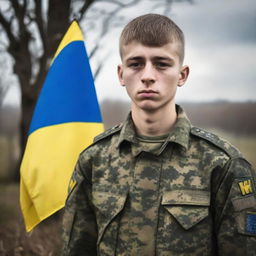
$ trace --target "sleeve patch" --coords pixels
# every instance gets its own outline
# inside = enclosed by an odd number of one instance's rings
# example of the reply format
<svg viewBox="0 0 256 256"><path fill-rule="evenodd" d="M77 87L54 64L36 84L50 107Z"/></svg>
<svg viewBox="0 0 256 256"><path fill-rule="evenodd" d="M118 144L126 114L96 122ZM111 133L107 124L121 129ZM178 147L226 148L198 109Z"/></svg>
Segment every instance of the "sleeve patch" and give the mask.
<svg viewBox="0 0 256 256"><path fill-rule="evenodd" d="M78 182L74 179L72 178L74 177L72 177L69 183L68 190L68 194L70 194L72 190L73 190L77 183Z"/></svg>
<svg viewBox="0 0 256 256"><path fill-rule="evenodd" d="M247 179L242 181L241 181L238 183L241 193L243 196L246 195L253 193L252 184L251 179Z"/></svg>
<svg viewBox="0 0 256 256"><path fill-rule="evenodd" d="M248 232L248 233L256 235L256 213L249 213L248 215L247 213L246 220L246 232Z"/></svg>

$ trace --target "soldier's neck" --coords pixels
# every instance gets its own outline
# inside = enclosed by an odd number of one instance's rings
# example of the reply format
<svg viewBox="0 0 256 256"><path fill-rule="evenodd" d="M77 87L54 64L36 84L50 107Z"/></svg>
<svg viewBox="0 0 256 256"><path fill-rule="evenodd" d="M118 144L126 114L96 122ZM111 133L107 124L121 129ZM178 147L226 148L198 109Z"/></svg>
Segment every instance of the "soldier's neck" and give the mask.
<svg viewBox="0 0 256 256"><path fill-rule="evenodd" d="M176 109L175 108L175 103L167 108L160 109L159 111L145 111L132 106L132 118L136 128L136 132L139 134L147 136L159 136L167 134L171 131L176 121L177 117Z"/></svg>

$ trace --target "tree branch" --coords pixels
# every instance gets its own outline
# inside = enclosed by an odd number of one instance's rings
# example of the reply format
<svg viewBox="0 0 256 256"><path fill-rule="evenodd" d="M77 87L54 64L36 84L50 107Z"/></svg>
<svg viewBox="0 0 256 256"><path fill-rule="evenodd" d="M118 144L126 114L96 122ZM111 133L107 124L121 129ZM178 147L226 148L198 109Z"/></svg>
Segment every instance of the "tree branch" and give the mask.
<svg viewBox="0 0 256 256"><path fill-rule="evenodd" d="M42 4L41 0L35 0L35 18L34 20L37 25L41 39L43 47L43 52L45 52L46 48L46 38L45 33L44 22L42 16Z"/></svg>
<svg viewBox="0 0 256 256"><path fill-rule="evenodd" d="M22 9L21 7L24 17L27 9L27 0L24 0L23 8Z"/></svg>
<svg viewBox="0 0 256 256"><path fill-rule="evenodd" d="M17 43L17 39L16 39L14 34L12 33L11 26L11 22L8 22L2 14L0 11L0 23L5 31L9 40L10 43Z"/></svg>
<svg viewBox="0 0 256 256"><path fill-rule="evenodd" d="M85 0L83 5L79 11L77 12L81 15L78 17L78 21L81 21L83 18L85 13L93 2L95 1L93 0Z"/></svg>
<svg viewBox="0 0 256 256"><path fill-rule="evenodd" d="M111 3L118 5L121 7L125 7L126 5L125 4L120 2L121 1L113 0L98 0L98 2L102 2Z"/></svg>
<svg viewBox="0 0 256 256"><path fill-rule="evenodd" d="M103 24L101 32L99 36L101 39L106 35L108 31L109 25L111 21L121 9L126 8L135 4L139 2L138 0L134 0L127 4L121 4L118 2L118 7L108 14L108 17L104 20L104 24ZM92 58L96 52L99 47L100 41L101 40L98 40L97 43L92 50L89 55L89 58ZM108 0L114 3L116 3L117 1ZM102 0L105 1L107 0Z"/></svg>
<svg viewBox="0 0 256 256"><path fill-rule="evenodd" d="M25 25L24 22L24 16L25 12L24 12L22 7L17 0L12 0L10 1L14 10L16 17L18 21L19 27L19 34L21 34L24 30Z"/></svg>
<svg viewBox="0 0 256 256"><path fill-rule="evenodd" d="M19 29L19 37L20 43L24 43L24 45L27 49L28 47L28 43L31 37L32 37L31 33L28 29L25 23L25 18L27 2L25 1L24 0L24 5L19 4L18 0L12 0L10 1L12 5L18 21Z"/></svg>

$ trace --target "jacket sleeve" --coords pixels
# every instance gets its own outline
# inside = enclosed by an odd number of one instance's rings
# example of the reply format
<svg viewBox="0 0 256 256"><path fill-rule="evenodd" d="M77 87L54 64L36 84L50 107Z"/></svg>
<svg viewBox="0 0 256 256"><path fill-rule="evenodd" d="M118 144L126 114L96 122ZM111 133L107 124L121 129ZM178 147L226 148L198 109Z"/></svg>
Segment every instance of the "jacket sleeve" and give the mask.
<svg viewBox="0 0 256 256"><path fill-rule="evenodd" d="M231 255L234 256L242 255L247 256L251 256L256 255L256 208L255 171L249 163L244 158L238 158L230 160L225 167L225 173L220 182L216 193L215 206L215 225L216 239L218 251L218 255L223 256Z"/></svg>
<svg viewBox="0 0 256 256"><path fill-rule="evenodd" d="M97 232L97 228L94 211L90 201L91 189L91 184L89 180L82 174L86 173L84 169L90 169L90 165L89 161L85 161L80 156L69 184L69 194L66 202L64 215L63 218L63 256L76 256L80 255L87 256L92 256L96 255Z"/></svg>

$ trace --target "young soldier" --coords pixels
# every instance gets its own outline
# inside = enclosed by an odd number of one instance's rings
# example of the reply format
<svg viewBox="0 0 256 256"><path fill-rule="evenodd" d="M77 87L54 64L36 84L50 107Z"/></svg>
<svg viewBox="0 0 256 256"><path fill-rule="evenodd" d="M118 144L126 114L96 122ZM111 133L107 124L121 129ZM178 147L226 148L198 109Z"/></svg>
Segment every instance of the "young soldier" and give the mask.
<svg viewBox="0 0 256 256"><path fill-rule="evenodd" d="M119 255L137 256L170 255L182 256L227 255L237 256L246 255L256 255L256 207L255 172L250 165L232 145L213 134L192 126L181 107L175 104L176 89L186 82L190 67L183 65L184 51L184 40L182 31L167 17L154 14L148 14L134 19L123 30L120 40L120 51L122 62L118 67L118 74L120 82L126 89L131 101L131 112L125 122L96 137L93 144L82 152L71 180L72 187L67 200L64 218L64 255L104 255L108 256Z"/></svg>

